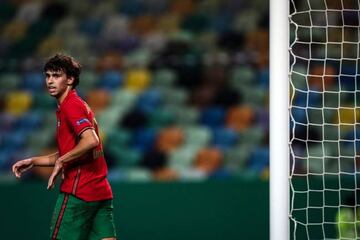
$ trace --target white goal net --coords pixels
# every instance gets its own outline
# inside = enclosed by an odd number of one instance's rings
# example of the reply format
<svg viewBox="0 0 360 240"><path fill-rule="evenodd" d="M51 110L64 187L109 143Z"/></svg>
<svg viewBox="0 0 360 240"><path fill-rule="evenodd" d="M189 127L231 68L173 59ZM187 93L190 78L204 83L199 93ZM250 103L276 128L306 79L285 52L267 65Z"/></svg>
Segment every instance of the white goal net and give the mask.
<svg viewBox="0 0 360 240"><path fill-rule="evenodd" d="M359 57L360 21L359 0L290 0L289 22L290 26L290 134L290 153L291 157L290 176L290 203L291 239L360 239L360 209L360 201L357 191L360 186L358 182L360 163L360 62Z"/></svg>

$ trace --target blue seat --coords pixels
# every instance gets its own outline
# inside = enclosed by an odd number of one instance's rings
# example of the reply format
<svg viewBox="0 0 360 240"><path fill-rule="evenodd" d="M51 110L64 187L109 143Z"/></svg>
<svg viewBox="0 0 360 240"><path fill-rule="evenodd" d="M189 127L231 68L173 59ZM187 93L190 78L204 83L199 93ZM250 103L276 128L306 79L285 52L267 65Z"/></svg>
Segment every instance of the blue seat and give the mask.
<svg viewBox="0 0 360 240"><path fill-rule="evenodd" d="M300 91L295 91L295 96L293 102L294 105L301 107L306 107L307 105L307 93Z"/></svg>
<svg viewBox="0 0 360 240"><path fill-rule="evenodd" d="M262 86L264 88L268 89L269 87L269 69L263 69L265 70L261 70L259 76L260 86Z"/></svg>
<svg viewBox="0 0 360 240"><path fill-rule="evenodd" d="M124 15L131 16L137 16L143 12L144 10L144 2L146 1L134 0L132 1L125 1L120 4L120 12L124 14Z"/></svg>
<svg viewBox="0 0 360 240"><path fill-rule="evenodd" d="M224 168L221 168L217 170L210 174L209 179L218 180L227 180L231 179L233 175L232 174L230 171Z"/></svg>
<svg viewBox="0 0 360 240"><path fill-rule="evenodd" d="M3 147L0 151L0 170L7 171L11 168L11 166L13 163L13 159L12 154L13 156L13 151L9 149L3 149Z"/></svg>
<svg viewBox="0 0 360 240"><path fill-rule="evenodd" d="M38 112L32 111L34 112L30 112L26 113L20 117L16 123L16 126L18 129L31 130L38 128L42 125L42 116L40 112Z"/></svg>
<svg viewBox="0 0 360 240"><path fill-rule="evenodd" d="M45 90L45 80L44 76L42 72L28 72L24 74L23 78L23 82L22 87L26 90L33 92L39 92Z"/></svg>
<svg viewBox="0 0 360 240"><path fill-rule="evenodd" d="M323 98L321 93L313 92L312 91L308 93L308 106L310 107L314 107L321 108L323 103L322 100Z"/></svg>
<svg viewBox="0 0 360 240"><path fill-rule="evenodd" d="M224 108L222 107L213 106L213 107L206 108L204 111L202 111L200 118L200 123L207 126L211 128L219 127L223 125L224 125L225 115L226 113Z"/></svg>
<svg viewBox="0 0 360 240"><path fill-rule="evenodd" d="M109 90L113 90L119 88L121 85L123 81L123 76L121 72L117 71L105 71L100 77L99 83L99 87L102 88Z"/></svg>
<svg viewBox="0 0 360 240"><path fill-rule="evenodd" d="M306 109L302 108L293 107L291 110L292 117L293 117L295 122L300 123L306 124L307 123L306 116Z"/></svg>
<svg viewBox="0 0 360 240"><path fill-rule="evenodd" d="M28 131L21 129L19 129L14 131L3 134L3 136L1 140L1 147L2 149L6 149L10 151L16 151L24 147L25 146L28 133Z"/></svg>
<svg viewBox="0 0 360 240"><path fill-rule="evenodd" d="M237 143L239 139L239 134L235 131L233 129L220 127L221 128L215 128L213 131L213 137L212 144L217 147L223 150L229 149Z"/></svg>
<svg viewBox="0 0 360 240"><path fill-rule="evenodd" d="M2 130L7 131L5 130L10 130L16 125L17 119L13 114L9 114L9 113L4 112L0 114L0 133ZM1 138L1 133L0 136Z"/></svg>
<svg viewBox="0 0 360 240"><path fill-rule="evenodd" d="M131 145L132 147L144 152L149 150L153 148L155 140L157 133L155 129L151 128L142 128L135 130L133 133L132 141Z"/></svg>
<svg viewBox="0 0 360 240"><path fill-rule="evenodd" d="M138 99L137 102L137 109L138 109L143 112L148 113L150 113L156 109L161 105L162 101L162 96L160 91L156 89L149 89L141 94Z"/></svg>
<svg viewBox="0 0 360 240"><path fill-rule="evenodd" d="M100 19L92 17L90 17L85 19L80 23L79 30L84 33L91 37L96 37L99 33L102 27L103 21L100 20Z"/></svg>
<svg viewBox="0 0 360 240"><path fill-rule="evenodd" d="M249 160L249 164L248 166L250 170L257 172L261 172L266 168L269 166L269 148L267 147L256 147L251 154Z"/></svg>

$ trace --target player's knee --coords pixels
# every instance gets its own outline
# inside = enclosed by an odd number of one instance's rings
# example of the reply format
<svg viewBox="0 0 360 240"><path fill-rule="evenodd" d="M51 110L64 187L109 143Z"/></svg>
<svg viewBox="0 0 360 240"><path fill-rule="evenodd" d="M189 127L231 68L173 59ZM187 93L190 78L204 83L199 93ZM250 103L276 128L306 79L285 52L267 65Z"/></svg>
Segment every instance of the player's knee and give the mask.
<svg viewBox="0 0 360 240"><path fill-rule="evenodd" d="M116 238L104 238L101 240L116 240Z"/></svg>

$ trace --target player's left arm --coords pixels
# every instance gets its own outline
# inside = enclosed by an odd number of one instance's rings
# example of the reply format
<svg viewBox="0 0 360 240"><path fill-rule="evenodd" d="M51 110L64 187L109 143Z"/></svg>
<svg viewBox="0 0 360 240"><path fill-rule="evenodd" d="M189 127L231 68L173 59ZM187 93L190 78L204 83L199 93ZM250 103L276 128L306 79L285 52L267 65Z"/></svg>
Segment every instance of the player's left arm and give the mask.
<svg viewBox="0 0 360 240"><path fill-rule="evenodd" d="M47 188L50 189L54 187L56 176L62 171L64 163L67 163L79 158L90 151L95 148L99 145L99 139L96 133L93 128L88 128L81 133L79 142L78 143L74 148L56 160L54 168L52 173L49 179Z"/></svg>

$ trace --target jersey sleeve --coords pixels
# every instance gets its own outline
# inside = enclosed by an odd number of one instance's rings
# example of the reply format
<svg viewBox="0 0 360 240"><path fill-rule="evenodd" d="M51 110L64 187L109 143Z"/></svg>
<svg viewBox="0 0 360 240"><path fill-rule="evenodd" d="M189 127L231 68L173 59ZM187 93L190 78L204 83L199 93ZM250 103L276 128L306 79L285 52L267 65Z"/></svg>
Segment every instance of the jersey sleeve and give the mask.
<svg viewBox="0 0 360 240"><path fill-rule="evenodd" d="M94 120L90 119L91 113L90 115L89 110L84 103L78 102L71 102L64 110L64 112L66 119L68 123L74 131L77 136L80 136L82 132L83 132L88 129L94 129L93 121Z"/></svg>

